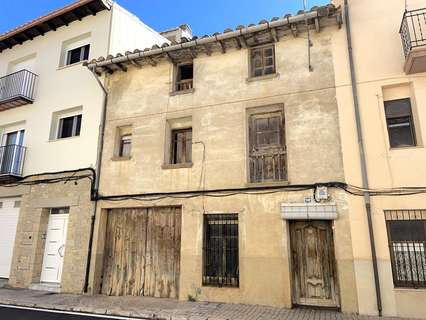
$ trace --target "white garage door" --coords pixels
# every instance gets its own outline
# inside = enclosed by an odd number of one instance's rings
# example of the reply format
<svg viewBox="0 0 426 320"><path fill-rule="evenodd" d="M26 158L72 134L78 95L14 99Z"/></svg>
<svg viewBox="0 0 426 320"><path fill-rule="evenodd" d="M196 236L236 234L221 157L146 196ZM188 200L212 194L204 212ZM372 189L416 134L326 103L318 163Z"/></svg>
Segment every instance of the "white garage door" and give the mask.
<svg viewBox="0 0 426 320"><path fill-rule="evenodd" d="M1 230L0 235L0 278L7 278L9 277L12 259L14 244L17 226L19 214L20 200L19 198L8 199L4 199L0 198L0 226Z"/></svg>

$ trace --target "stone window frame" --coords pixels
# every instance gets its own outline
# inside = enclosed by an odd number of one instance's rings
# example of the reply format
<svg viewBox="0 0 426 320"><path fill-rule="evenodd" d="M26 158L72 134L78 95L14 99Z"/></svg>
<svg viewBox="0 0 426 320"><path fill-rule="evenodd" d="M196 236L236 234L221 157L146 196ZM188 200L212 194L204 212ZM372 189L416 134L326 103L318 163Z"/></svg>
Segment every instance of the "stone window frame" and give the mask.
<svg viewBox="0 0 426 320"><path fill-rule="evenodd" d="M132 124L128 124L124 125L116 126L116 130L114 142L113 155L111 159L113 161L122 161L131 160L132 156L133 142L133 128ZM131 141L130 154L126 156L124 156L120 154L122 138L126 136L130 136Z"/></svg>
<svg viewBox="0 0 426 320"><path fill-rule="evenodd" d="M174 164L172 162L172 132L175 130L189 129L190 127L192 130L192 138L194 142L194 132L192 122L192 116L183 116L183 117L167 119L166 121L164 143L164 161L162 165L162 169L172 169L189 168L193 167L193 157L191 157L191 162Z"/></svg>

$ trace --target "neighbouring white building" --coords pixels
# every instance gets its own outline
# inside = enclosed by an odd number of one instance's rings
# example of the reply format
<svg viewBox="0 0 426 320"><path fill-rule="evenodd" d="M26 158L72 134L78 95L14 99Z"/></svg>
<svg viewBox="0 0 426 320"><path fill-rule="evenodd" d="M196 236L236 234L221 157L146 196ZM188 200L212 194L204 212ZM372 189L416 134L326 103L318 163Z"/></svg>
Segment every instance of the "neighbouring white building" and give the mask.
<svg viewBox="0 0 426 320"><path fill-rule="evenodd" d="M82 66L83 62L94 57L105 56L138 48L142 49L169 41L141 22L138 18L115 3L107 0L80 0L20 26L0 36L0 224L2 228L0 235L0 278L9 278L9 285L20 287L33 287L72 292L80 292L84 289L93 213L91 194L93 190L100 138L104 93L92 73Z"/></svg>

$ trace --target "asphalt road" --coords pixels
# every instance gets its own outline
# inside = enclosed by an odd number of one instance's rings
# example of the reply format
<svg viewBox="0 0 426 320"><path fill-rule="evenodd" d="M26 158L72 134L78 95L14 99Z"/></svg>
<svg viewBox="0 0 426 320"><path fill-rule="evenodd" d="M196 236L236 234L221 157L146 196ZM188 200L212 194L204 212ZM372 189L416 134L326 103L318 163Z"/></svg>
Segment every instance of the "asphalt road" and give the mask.
<svg viewBox="0 0 426 320"><path fill-rule="evenodd" d="M30 309L25 309L4 307L0 307L0 319L3 320L100 320L123 319L129 319L122 317L103 317L86 315L80 314L62 313L48 312Z"/></svg>

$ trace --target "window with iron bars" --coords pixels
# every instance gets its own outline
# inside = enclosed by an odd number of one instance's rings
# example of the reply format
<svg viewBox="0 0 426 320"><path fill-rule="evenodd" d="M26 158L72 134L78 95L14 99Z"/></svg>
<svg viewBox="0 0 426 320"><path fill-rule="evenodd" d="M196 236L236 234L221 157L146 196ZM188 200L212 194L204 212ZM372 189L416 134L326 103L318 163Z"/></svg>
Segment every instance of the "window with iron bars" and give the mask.
<svg viewBox="0 0 426 320"><path fill-rule="evenodd" d="M388 238L394 283L395 287L426 288L426 210L390 210L385 212Z"/></svg>
<svg viewBox="0 0 426 320"><path fill-rule="evenodd" d="M208 286L216 286L239 287L239 276L238 223L238 214L206 214L204 217L204 230L203 253L203 275L202 284Z"/></svg>

